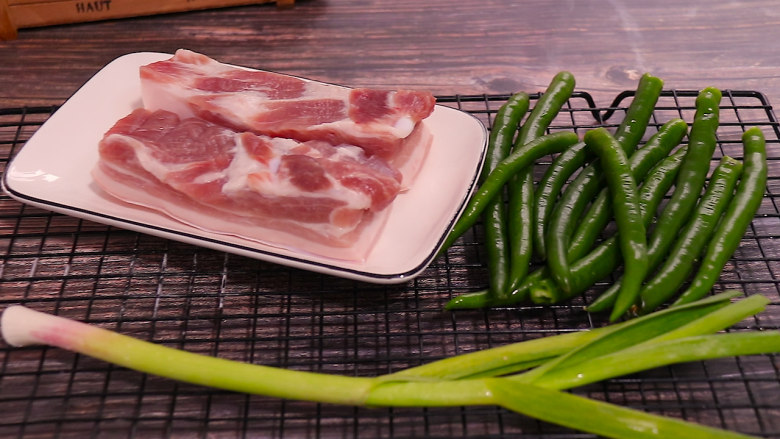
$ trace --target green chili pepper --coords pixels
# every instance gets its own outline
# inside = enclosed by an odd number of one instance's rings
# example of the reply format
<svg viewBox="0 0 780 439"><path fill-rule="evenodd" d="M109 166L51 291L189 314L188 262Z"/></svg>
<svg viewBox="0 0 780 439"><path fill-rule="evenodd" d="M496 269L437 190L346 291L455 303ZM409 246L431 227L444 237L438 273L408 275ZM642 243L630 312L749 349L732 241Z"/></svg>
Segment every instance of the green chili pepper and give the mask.
<svg viewBox="0 0 780 439"><path fill-rule="evenodd" d="M689 144L686 155L678 175L675 189L649 240L648 247L651 268L654 269L665 255L678 233L690 216L698 201L708 173L710 168L710 163L717 143L716 134L719 123L719 105L721 98L721 92L714 88L706 88L699 93L696 102L696 112L689 136Z"/></svg>
<svg viewBox="0 0 780 439"><path fill-rule="evenodd" d="M479 182L481 184L485 181L498 164L508 156L511 150L522 119L525 114L528 110L530 105L530 99L527 93L522 92L511 95L504 104L496 111L490 133L484 165L481 172Z"/></svg>
<svg viewBox="0 0 780 439"><path fill-rule="evenodd" d="M597 160L583 169L563 193L552 213L547 227L546 240L547 264L553 277L564 291L570 292L572 288L570 284L571 268L567 258L570 241L574 231L574 225L584 213L587 205L593 200L602 184L603 173ZM642 137L662 89L663 81L646 73L640 80L633 100L628 109L624 119L616 131L615 138L626 155L633 153Z"/></svg>
<svg viewBox="0 0 780 439"><path fill-rule="evenodd" d="M601 182L599 178L601 174L600 165L594 162L582 169L575 179L567 186L551 213L546 232L546 242L547 265L552 276L564 291L570 291L572 288L570 284L570 267L567 259L569 244L574 222L582 216L587 205L599 189Z"/></svg>
<svg viewBox="0 0 780 439"><path fill-rule="evenodd" d="M469 200L461 216L452 229L443 243L441 251L445 251L455 240L476 223L480 216L491 200L499 194L507 182L516 172L530 165L536 160L547 155L561 152L579 140L576 134L572 132L558 132L546 135L526 144L514 151L505 159L499 163Z"/></svg>
<svg viewBox="0 0 780 439"><path fill-rule="evenodd" d="M498 297L505 297L516 283L520 283L527 275L533 251L532 230L532 218L533 210L532 206L534 194L533 166L529 166L519 172L508 191L508 231L510 238L509 264L510 268L508 277L507 288L496 292Z"/></svg>
<svg viewBox="0 0 780 439"><path fill-rule="evenodd" d="M555 200L570 177L586 163L588 156L585 150L585 142L579 142L557 156L546 170L537 186L534 199L533 236L533 250L540 262L546 259L545 235L546 225L549 216L555 206Z"/></svg>
<svg viewBox="0 0 780 439"><path fill-rule="evenodd" d="M521 128L517 141L517 146L522 145L533 139L544 135L549 126L573 92L575 85L575 78L571 73L563 71L558 73L551 81L547 89L540 97L529 116ZM528 262L527 252L528 242L531 242L531 249L536 252L539 246L536 242L540 237L534 235L537 221L535 205L526 198L533 186L533 177L530 170L522 175L518 175L511 189L524 188L509 191L509 201L510 211L514 211L516 218L510 220L510 224L519 229L517 233L523 241L515 253L519 255L517 275L523 274L521 265ZM531 229L527 228L527 223L522 219L526 219L530 211L534 217L531 221ZM527 231L531 231L530 236Z"/></svg>
<svg viewBox="0 0 780 439"><path fill-rule="evenodd" d="M618 240L624 264L623 283L609 320L615 321L637 301L640 289L648 270L646 232L640 208L637 187L629 166L628 159L615 138L604 128L597 128L587 132L583 138L589 149L597 154L603 168L612 201L612 208L617 227Z"/></svg>
<svg viewBox="0 0 780 439"><path fill-rule="evenodd" d="M533 228L532 223L534 195L533 166L529 166L518 173L508 187L508 230L510 237L510 268L508 284L509 288L497 291L497 296L502 297L506 296L513 286L520 283L527 274L533 250ZM544 135L551 123L571 96L575 86L575 78L571 73L564 71L558 73L551 81L546 91L542 94L520 130L515 146L517 148Z"/></svg>
<svg viewBox="0 0 780 439"><path fill-rule="evenodd" d="M661 127L647 142L644 146L637 150L631 157L629 163L634 179L638 184L642 182L650 170L671 152L674 147L678 146L687 132L687 123L681 119L672 119ZM608 196L608 190L603 188L585 215L580 221L570 245L567 256L569 261L578 259L590 250L609 221L611 212Z"/></svg>
<svg viewBox="0 0 780 439"><path fill-rule="evenodd" d="M544 266L530 273L518 288L510 292L509 296L501 301L491 300L487 290L472 292L455 297L447 303L446 309L472 309L493 306L505 306L523 302L529 295L533 302L539 304L547 304L558 303L584 291L612 273L621 262L619 249L615 237L613 236L605 240L588 254L572 264L573 290L571 294L564 293L555 282L551 282L549 269ZM662 161L649 172L640 189L640 199L645 227L650 225L661 202L674 182L687 149L683 146ZM614 298L603 295L587 307L588 311L600 312L612 307Z"/></svg>
<svg viewBox="0 0 780 439"><path fill-rule="evenodd" d="M611 274L617 269L621 261L619 248L616 236L612 236L606 239L588 254L572 264L571 276L573 289L571 293L565 293L559 287L545 292L542 288L535 292L539 295L530 297L536 303L541 304L558 303L584 291ZM648 175L640 189L640 207L643 213L643 222L646 228L650 225L661 202L674 182L687 149L683 147L657 165ZM600 296L602 303L598 300L588 307L588 311L600 311L612 306L614 302Z"/></svg>
<svg viewBox="0 0 780 439"><path fill-rule="evenodd" d="M675 188L669 201L666 205L648 241L648 258L649 270L655 270L674 242L680 229L684 226L697 203L703 188L717 141L716 133L719 122L719 105L721 98L721 92L714 88L706 88L698 94L696 101L696 111L689 135L689 144L687 152L677 177ZM616 293L621 288L622 280L618 279L613 285L602 294L603 298L602 303L613 300Z"/></svg>
<svg viewBox="0 0 780 439"><path fill-rule="evenodd" d="M506 290L509 274L509 251L510 245L508 241L505 203L502 196L496 196L489 204L483 213L483 222L485 235L487 263L491 290L495 292ZM509 155L522 118L527 111L530 104L528 94L520 92L513 95L500 107L495 116L491 129L486 157L480 178L481 185L499 163Z"/></svg>
<svg viewBox="0 0 780 439"><path fill-rule="evenodd" d="M545 92L541 95L525 122L523 124L516 143L516 147L521 146L545 134L551 123L571 96L575 86L575 78L570 72L562 71L554 76Z"/></svg>
<svg viewBox="0 0 780 439"><path fill-rule="evenodd" d="M733 192L742 169L742 163L726 155L714 171L706 190L700 201L692 218L682 231L662 266L642 288L640 293L641 303L640 313L645 314L655 309L675 294L688 276L693 271L695 260L699 257L713 233L718 221L732 198Z"/></svg>
<svg viewBox="0 0 780 439"><path fill-rule="evenodd" d="M447 302L444 308L445 310L466 309L475 309L484 308L492 306L496 303L490 290L480 290L462 294L454 297ZM522 300L518 300L519 303Z"/></svg>
<svg viewBox="0 0 780 439"><path fill-rule="evenodd" d="M662 90L663 84L662 80L646 72L640 79L633 99L627 110L623 120L617 128L615 132L614 137L621 146L626 155L631 156L630 152L636 149L644 135L649 121L652 115Z"/></svg>
<svg viewBox="0 0 780 439"><path fill-rule="evenodd" d="M766 147L764 135L759 128L754 127L747 130L742 137L744 152L744 167L742 176L732 200L722 218L708 246L699 268L691 284L674 303L674 306L694 301L704 296L715 283L727 261L733 254L739 245L744 234L760 206L766 185L767 177Z"/></svg>

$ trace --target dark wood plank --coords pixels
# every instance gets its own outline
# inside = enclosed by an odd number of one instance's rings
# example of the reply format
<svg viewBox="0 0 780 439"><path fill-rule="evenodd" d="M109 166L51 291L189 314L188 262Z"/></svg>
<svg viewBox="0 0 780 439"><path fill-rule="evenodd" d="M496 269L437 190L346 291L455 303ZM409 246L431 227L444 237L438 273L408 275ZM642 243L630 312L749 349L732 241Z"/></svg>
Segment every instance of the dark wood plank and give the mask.
<svg viewBox="0 0 780 439"><path fill-rule="evenodd" d="M92 23L20 30L17 40L0 42L0 106L61 103L97 70L118 56L133 51L173 51L181 46L206 53L220 60L355 86L396 86L424 88L439 94L464 93L504 93L519 90L538 91L560 70L571 70L578 79L578 88L608 99L620 90L633 88L639 75L647 70L663 78L668 88L686 89L708 87L761 90L773 100L780 98L780 54L774 42L780 39L780 16L775 1L716 1L698 0L682 3L670 0L649 2L597 1L548 2L544 0L463 2L402 0L389 2L302 0L292 9L280 10L273 5L251 6Z"/></svg>

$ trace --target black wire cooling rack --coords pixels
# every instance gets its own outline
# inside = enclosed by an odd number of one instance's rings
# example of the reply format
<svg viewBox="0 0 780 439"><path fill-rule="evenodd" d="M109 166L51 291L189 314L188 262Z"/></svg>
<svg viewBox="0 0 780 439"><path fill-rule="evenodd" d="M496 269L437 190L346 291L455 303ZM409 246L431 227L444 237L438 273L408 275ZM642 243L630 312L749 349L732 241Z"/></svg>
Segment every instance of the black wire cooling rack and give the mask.
<svg viewBox="0 0 780 439"><path fill-rule="evenodd" d="M587 314L582 308L598 294L599 285L567 303L554 306L519 306L445 313L443 306L453 296L487 286L479 223L416 279L400 285L373 285L311 273L127 231L37 209L0 194L0 310L15 303L81 320L138 338L203 354L267 365L356 376L375 376L460 353L560 333L584 330L606 324L602 316ZM364 408L281 400L201 388L131 371L58 349L40 347L12 348L0 341L0 438L146 438L150 437L269 438L427 437L434 438L584 438L593 436L546 424L492 407L434 408ZM750 356L676 365L574 389L575 393L647 411L768 438L780 438L780 360L775 356ZM738 288L748 295L763 293L772 301L764 313L737 324L733 330L777 330L780 326L780 298L775 274L780 268L780 210L777 205L780 182L780 129L771 107L762 94L748 91L724 91L716 157L725 154L741 158L740 134L749 126L760 126L767 137L770 177L762 207L714 289ZM576 92L549 129L583 131L594 126L617 126L633 94L622 93L607 107L598 107L589 93ZM0 108L0 165L2 169L56 108ZM658 103L647 136L671 117L693 118L695 91L665 91ZM438 102L470 112L489 126L496 111L508 96L441 96Z"/></svg>

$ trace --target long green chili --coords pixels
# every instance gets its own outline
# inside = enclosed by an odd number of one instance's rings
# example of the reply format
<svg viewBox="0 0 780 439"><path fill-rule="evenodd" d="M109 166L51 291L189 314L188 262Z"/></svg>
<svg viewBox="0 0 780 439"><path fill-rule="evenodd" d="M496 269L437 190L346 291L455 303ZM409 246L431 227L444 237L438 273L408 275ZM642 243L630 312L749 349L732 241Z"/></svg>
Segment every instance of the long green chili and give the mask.
<svg viewBox="0 0 780 439"><path fill-rule="evenodd" d="M586 207L598 193L602 183L603 173L600 169L600 164L596 160L581 171L571 184L566 188L551 215L546 233L547 262L552 278L556 280L563 291L570 293L572 289L570 282L570 264L568 258L568 250L576 221L583 216ZM644 134L662 89L663 81L646 73L640 80L633 100L629 106L625 117L616 131L615 138L624 153L629 156L633 153Z"/></svg>
<svg viewBox="0 0 780 439"><path fill-rule="evenodd" d="M644 180L650 170L680 144L687 132L687 123L681 119L672 119L666 123L648 140L646 144L632 154L629 163L634 180L639 184ZM609 203L608 190L603 188L591 205L584 217L580 220L570 244L567 256L568 261L574 261L580 258L591 249L594 243L609 221L611 210Z"/></svg>
<svg viewBox="0 0 780 439"><path fill-rule="evenodd" d="M689 135L689 142L686 155L678 174L674 190L648 239L648 264L651 271L656 269L674 242L680 230L688 220L700 197L717 143L716 133L719 125L719 105L722 95L718 89L709 87L700 91L696 99L696 111ZM618 279L600 297L602 304L612 301L621 287L622 279Z"/></svg>
<svg viewBox="0 0 780 439"><path fill-rule="evenodd" d="M519 287L511 292L505 300L499 302L491 299L487 290L477 291L460 295L452 299L446 304L445 309L451 310L460 309L470 309L517 304L530 296L533 302L539 304L548 304L557 303L582 292L599 280L614 272L620 262L620 253L614 236L605 240L585 256L572 263L573 291L565 294L554 282L542 282L550 276L548 269L545 265L530 273ZM674 182L687 148L683 146L662 161L649 172L640 189L640 200L644 214L645 225L649 226L654 217L659 205ZM596 313L612 307L614 297L601 295L597 300L588 306L588 310Z"/></svg>
<svg viewBox="0 0 780 439"><path fill-rule="evenodd" d="M667 252L674 240L694 209L702 192L706 178L710 168L710 162L717 144L716 133L719 123L719 105L721 98L721 92L714 88L706 88L699 93L696 102L696 111L690 132L687 153L677 177L675 188L648 241L648 251L651 269L655 268Z"/></svg>
<svg viewBox="0 0 780 439"><path fill-rule="evenodd" d="M529 166L517 173L508 187L508 232L510 237L509 266L510 264L508 287L502 290L492 289L499 299L505 298L510 291L525 278L528 271L534 245L533 240L534 184L533 166ZM551 123L571 96L575 87L575 78L570 72L562 71L554 76L545 92L541 95L528 117L522 126L515 144L515 148L521 147L529 142L545 135Z"/></svg>
<svg viewBox="0 0 780 439"><path fill-rule="evenodd" d="M487 266L490 280L489 285L493 293L504 291L508 288L508 283L510 266L509 261L509 252L510 246L507 228L506 209L503 197L496 195L482 213L486 245ZM490 133L488 147L484 164L479 183L482 184L499 163L509 155L519 126L522 118L529 108L530 100L526 93L521 92L513 95L500 107L495 116Z"/></svg>
<svg viewBox="0 0 780 439"><path fill-rule="evenodd" d="M566 293L559 288L535 289L530 298L536 303L543 304L558 303L584 291L600 280L612 274L618 267L621 262L620 253L616 237L611 235L585 256L571 264L572 292ZM643 213L643 220L646 227L650 225L660 204L667 192L674 182L687 149L683 147L657 165L650 173L640 189L640 200ZM598 311L611 308L614 303L614 297L601 295L588 309L592 311Z"/></svg>
<svg viewBox="0 0 780 439"><path fill-rule="evenodd" d="M614 310L610 317L613 322L634 304L639 296L640 287L648 271L646 231L641 210L637 188L629 166L628 159L613 136L604 127L588 131L583 139L590 150L595 152L600 160L611 196L613 213L617 226L617 236L624 264L623 284L614 306Z"/></svg>
<svg viewBox="0 0 780 439"><path fill-rule="evenodd" d="M639 313L647 313L655 309L678 292L679 288L694 268L696 261L709 241L722 214L732 198L733 192L742 171L742 163L725 155L721 160L718 166L713 172L704 194L698 204L691 219L682 231L660 269L653 275L640 291L641 305Z"/></svg>
<svg viewBox="0 0 780 439"><path fill-rule="evenodd" d="M766 144L764 136L759 127L753 127L744 132L742 138L744 152L743 165L743 173L733 198L722 218L708 246L699 268L690 285L673 304L678 305L691 302L704 296L716 282L724 266L740 244L741 239L760 206L766 185L768 169L766 158Z"/></svg>
<svg viewBox="0 0 780 439"><path fill-rule="evenodd" d="M514 151L504 160L500 162L478 189L471 197L461 216L454 226L443 243L441 251L446 251L452 244L459 237L476 223L491 200L499 194L507 182L516 172L530 165L536 160L550 154L561 152L579 140L576 134L571 132L556 132L539 138L526 144Z"/></svg>

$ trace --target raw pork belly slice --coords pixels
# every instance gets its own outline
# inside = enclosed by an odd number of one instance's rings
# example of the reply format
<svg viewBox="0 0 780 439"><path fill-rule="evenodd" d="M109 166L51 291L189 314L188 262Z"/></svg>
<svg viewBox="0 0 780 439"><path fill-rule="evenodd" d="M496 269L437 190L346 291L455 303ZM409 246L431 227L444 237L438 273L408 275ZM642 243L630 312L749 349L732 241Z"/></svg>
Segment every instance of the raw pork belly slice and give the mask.
<svg viewBox="0 0 780 439"><path fill-rule="evenodd" d="M351 144L364 148L369 155L376 155L392 163L397 157L412 155L404 149L419 147L408 143L415 140L415 136L410 136L422 120L431 114L435 105L435 98L428 92L400 90L396 91L365 89L355 89L264 71L248 70L224 64L197 53L180 48L171 59L157 62L141 67L140 72L144 107L150 110L162 109L175 112L182 118L195 116L239 130L278 137L288 137L303 141L312 140L324 140L334 145ZM397 167L403 163L393 163Z"/></svg>
<svg viewBox="0 0 780 439"><path fill-rule="evenodd" d="M99 146L100 161L93 173L96 183L108 193L124 201L160 210L181 221L206 230L240 236L281 246L306 247L308 241L329 247L349 246L354 244L363 227L390 204L400 190L399 173L377 157L367 157L362 149L344 145L336 147L321 141L300 142L292 139L276 138L235 131L197 118L181 119L172 112L138 109L115 124L106 134Z"/></svg>

